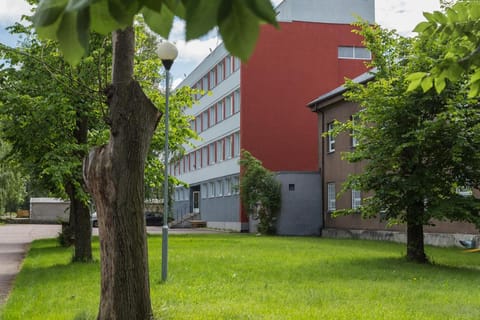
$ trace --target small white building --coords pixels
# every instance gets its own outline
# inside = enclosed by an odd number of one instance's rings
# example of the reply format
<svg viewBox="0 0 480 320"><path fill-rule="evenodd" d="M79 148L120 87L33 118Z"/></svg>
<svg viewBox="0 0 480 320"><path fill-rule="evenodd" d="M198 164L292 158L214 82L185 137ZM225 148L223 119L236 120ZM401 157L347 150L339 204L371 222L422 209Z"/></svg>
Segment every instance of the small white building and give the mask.
<svg viewBox="0 0 480 320"><path fill-rule="evenodd" d="M70 203L71 202L56 198L30 198L30 217L31 221L44 222L69 222L70 207Z"/></svg>

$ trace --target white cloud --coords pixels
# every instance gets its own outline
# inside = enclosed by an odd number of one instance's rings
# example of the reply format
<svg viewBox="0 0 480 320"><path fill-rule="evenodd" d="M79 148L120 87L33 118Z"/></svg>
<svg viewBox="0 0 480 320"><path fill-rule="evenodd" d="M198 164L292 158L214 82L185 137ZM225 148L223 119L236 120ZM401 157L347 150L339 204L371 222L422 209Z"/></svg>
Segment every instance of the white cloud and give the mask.
<svg viewBox="0 0 480 320"><path fill-rule="evenodd" d="M414 28L419 22L424 21L423 12L431 12L440 9L440 5L439 0L403 0L399 1L385 0L375 0L376 22L383 27L390 29L396 29L398 33L405 36L407 35L411 35Z"/></svg>
<svg viewBox="0 0 480 320"><path fill-rule="evenodd" d="M0 25L9 25L16 21L20 21L21 16L25 14L30 14L30 5L26 1L20 0L0 0Z"/></svg>

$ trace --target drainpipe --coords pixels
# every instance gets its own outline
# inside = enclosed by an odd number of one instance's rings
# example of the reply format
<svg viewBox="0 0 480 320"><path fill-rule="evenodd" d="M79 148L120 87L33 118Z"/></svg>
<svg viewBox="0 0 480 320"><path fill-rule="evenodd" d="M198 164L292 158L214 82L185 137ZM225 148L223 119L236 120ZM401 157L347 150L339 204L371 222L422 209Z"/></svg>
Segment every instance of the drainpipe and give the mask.
<svg viewBox="0 0 480 320"><path fill-rule="evenodd" d="M326 219L325 218L326 212L324 202L325 204L325 189L324 191L325 185L325 154L324 156L325 150L325 140L322 136L324 131L325 125L325 115L323 111L318 109L318 113L321 114L321 131L322 135L321 135L320 134L321 144L321 167L320 171L321 175L321 197L322 209L321 207L322 213L322 228L320 231L320 236L322 236L322 231L325 227L325 223Z"/></svg>

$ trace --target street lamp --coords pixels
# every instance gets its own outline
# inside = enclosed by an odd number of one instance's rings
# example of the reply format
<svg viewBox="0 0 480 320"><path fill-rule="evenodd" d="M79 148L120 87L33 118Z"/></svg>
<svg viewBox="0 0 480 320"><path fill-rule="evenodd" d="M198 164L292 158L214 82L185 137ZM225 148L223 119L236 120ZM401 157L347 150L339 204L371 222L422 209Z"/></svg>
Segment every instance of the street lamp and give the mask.
<svg viewBox="0 0 480 320"><path fill-rule="evenodd" d="M164 116L165 122L165 133L164 156L164 197L163 216L162 239L162 281L167 281L168 251L168 191L169 187L168 178L169 145L168 147L169 138L169 72L172 65L178 54L177 48L172 44L168 42L161 42L157 48L157 54L161 60L166 71L166 75L165 112Z"/></svg>

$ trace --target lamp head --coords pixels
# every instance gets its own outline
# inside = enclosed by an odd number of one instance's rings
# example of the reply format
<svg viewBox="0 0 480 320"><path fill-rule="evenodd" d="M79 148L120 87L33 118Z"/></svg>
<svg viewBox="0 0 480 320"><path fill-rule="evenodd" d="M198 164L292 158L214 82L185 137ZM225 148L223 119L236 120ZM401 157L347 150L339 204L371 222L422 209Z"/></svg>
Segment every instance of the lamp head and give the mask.
<svg viewBox="0 0 480 320"><path fill-rule="evenodd" d="M157 54L162 61L163 64L166 69L169 70L174 61L177 57L178 55L178 51L176 47L171 43L166 41L160 43L157 48Z"/></svg>

